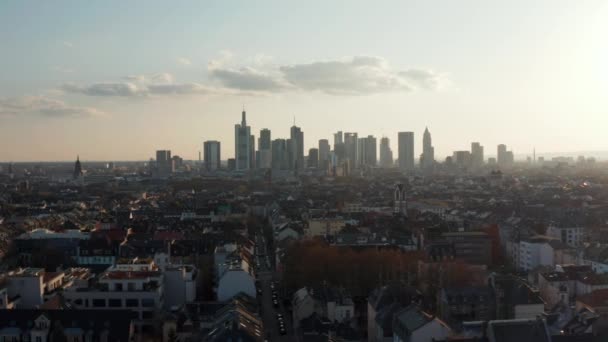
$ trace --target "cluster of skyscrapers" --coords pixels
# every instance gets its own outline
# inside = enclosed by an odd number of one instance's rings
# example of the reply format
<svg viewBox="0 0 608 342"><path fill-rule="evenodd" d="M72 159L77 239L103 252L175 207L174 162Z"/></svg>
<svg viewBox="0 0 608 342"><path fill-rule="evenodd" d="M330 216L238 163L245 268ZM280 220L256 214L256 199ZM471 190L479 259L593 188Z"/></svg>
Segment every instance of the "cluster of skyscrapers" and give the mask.
<svg viewBox="0 0 608 342"><path fill-rule="evenodd" d="M376 167L385 168L397 167L403 170L410 171L418 168L422 171L431 171L436 167L435 152L430 131L426 127L422 139L422 151L417 164L415 152L415 135L412 131L398 132L398 140L397 163L395 164L393 151L391 150L389 137L381 137L379 146L376 138L372 135L359 137L358 133L339 131L333 134L333 147L327 139L318 140L318 147L310 148L306 157L304 151L304 132L294 124L290 129L290 138L272 139L271 131L266 128L260 130L256 148L256 140L247 121L245 109L243 110L240 124L235 124L235 156L227 160L228 170L245 171L256 169L297 171L306 168L322 170L334 175L347 175L356 170L363 170ZM452 156L446 157L446 164L464 168L476 169L485 166L484 147L478 142L472 142L470 151L455 151ZM213 140L204 141L203 156L204 170L213 171L222 168L221 155L221 142ZM157 151L156 167L158 174L165 175L174 171L176 161L168 150ZM488 163L503 167L510 166L514 161L513 151L507 151L506 145L500 144L497 150L497 158L489 158Z"/></svg>

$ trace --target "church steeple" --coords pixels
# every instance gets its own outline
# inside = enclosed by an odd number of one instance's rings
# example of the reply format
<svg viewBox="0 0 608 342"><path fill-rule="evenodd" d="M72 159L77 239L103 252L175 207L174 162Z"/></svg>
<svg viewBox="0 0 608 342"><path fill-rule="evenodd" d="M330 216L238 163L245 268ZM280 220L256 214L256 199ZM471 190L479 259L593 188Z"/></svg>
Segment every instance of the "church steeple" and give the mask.
<svg viewBox="0 0 608 342"><path fill-rule="evenodd" d="M83 175L82 168L79 158L79 156L77 156L77 159L75 163L73 176L75 180Z"/></svg>

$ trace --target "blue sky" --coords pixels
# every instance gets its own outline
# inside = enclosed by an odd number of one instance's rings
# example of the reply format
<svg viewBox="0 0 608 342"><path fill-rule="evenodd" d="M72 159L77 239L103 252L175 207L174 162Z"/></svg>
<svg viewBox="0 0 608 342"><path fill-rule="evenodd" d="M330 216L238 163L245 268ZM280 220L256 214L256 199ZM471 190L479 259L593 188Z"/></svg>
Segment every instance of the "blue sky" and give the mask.
<svg viewBox="0 0 608 342"><path fill-rule="evenodd" d="M294 116L304 131L307 149L338 130L390 137L395 150L397 131L415 131L418 146L425 126L429 126L439 155L449 155L453 150L468 149L471 141L480 141L491 155L497 143L505 143L520 154L535 148L540 151L608 150L603 127L607 126L608 47L604 40L608 33L608 8L604 1L313 1L294 3L279 1L85 1L5 1L0 3L0 142L0 160L71 160L77 153L87 160L148 159L156 149L170 149L186 158L196 158L204 139L221 139L225 159L233 155L233 124L239 121L241 105L245 104L254 133L268 126L275 137L286 137Z"/></svg>

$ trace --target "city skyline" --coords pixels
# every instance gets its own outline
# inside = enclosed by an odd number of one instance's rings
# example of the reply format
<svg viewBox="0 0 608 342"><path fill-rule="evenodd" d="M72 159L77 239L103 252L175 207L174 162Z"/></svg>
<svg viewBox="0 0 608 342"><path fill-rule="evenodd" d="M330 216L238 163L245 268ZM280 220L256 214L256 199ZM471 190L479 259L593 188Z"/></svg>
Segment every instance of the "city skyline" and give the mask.
<svg viewBox="0 0 608 342"><path fill-rule="evenodd" d="M389 138L396 153L397 131L413 131L418 138L426 125L433 129L435 153L438 159L467 148L476 140L489 148L505 142L518 155L555 152L608 151L602 128L608 124L608 104L602 91L608 86L608 50L603 41L608 30L606 2L516 1L503 5L471 0L461 4L426 2L381 2L372 6L359 2L339 3L311 2L296 8L301 15L290 19L293 8L276 1L262 7L242 2L237 6L185 2L177 6L152 1L145 6L115 1L112 5L52 2L30 6L22 2L0 3L0 36L5 43L0 84L0 147L0 161L71 161L79 154L85 160L146 160L159 148L171 149L187 159L196 160L204 140L222 141L224 155L233 155L234 116L243 104L249 109L252 134L266 127L276 136L288 137L293 116L306 133L304 152L316 147L318 139L330 139L336 130ZM418 161L421 146L417 138L414 158ZM314 17L316 25L310 28L309 18Z"/></svg>

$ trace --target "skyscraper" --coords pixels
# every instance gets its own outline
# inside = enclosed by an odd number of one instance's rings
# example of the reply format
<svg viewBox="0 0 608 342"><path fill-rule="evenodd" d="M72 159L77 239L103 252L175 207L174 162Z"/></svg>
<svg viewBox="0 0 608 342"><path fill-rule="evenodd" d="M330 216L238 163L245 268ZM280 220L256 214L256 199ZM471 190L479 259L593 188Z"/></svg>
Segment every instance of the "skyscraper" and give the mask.
<svg viewBox="0 0 608 342"><path fill-rule="evenodd" d="M300 169L304 167L304 135L300 127L294 126L291 127L290 133L290 138L291 142L290 144L292 160L291 169Z"/></svg>
<svg viewBox="0 0 608 342"><path fill-rule="evenodd" d="M388 168L392 167L393 163L393 156L392 151L390 147L390 142L389 138L385 137L382 137L380 141L380 167L384 168Z"/></svg>
<svg viewBox="0 0 608 342"><path fill-rule="evenodd" d="M453 160L456 165L460 168L467 168L472 165L472 155L470 151L455 151L453 154Z"/></svg>
<svg viewBox="0 0 608 342"><path fill-rule="evenodd" d="M357 158L358 156L358 133L344 133L345 158L346 163L347 162L349 169L354 169L358 164Z"/></svg>
<svg viewBox="0 0 608 342"><path fill-rule="evenodd" d="M319 150L316 148L311 148L309 149L308 158L308 167L315 168L317 168L319 165Z"/></svg>
<svg viewBox="0 0 608 342"><path fill-rule="evenodd" d="M258 167L266 169L271 168L272 164L271 143L271 131L268 129L261 129L258 141Z"/></svg>
<svg viewBox="0 0 608 342"><path fill-rule="evenodd" d="M343 137L343 132L341 131L336 132L338 133L334 133L334 151L336 147L336 145L345 143L344 142Z"/></svg>
<svg viewBox="0 0 608 342"><path fill-rule="evenodd" d="M221 145L219 141L204 141L204 157L205 169L208 171L212 171L217 170L221 168Z"/></svg>
<svg viewBox="0 0 608 342"><path fill-rule="evenodd" d="M473 142L471 145L471 164L473 168L479 168L483 166L484 162L484 150L483 146L481 146L479 142Z"/></svg>
<svg viewBox="0 0 608 342"><path fill-rule="evenodd" d="M256 156L255 141L255 137L252 133L252 135L250 135L249 148L250 149L249 156L250 156L249 167L251 169L255 169L256 165Z"/></svg>
<svg viewBox="0 0 608 342"><path fill-rule="evenodd" d="M246 122L246 113L243 109L242 114L242 119L241 124L235 124L235 170L247 170L251 167L252 159L253 161L251 141L252 139L250 128Z"/></svg>
<svg viewBox="0 0 608 342"><path fill-rule="evenodd" d="M174 171L173 162L171 155L171 150L157 150L156 153L156 175L162 178L167 177Z"/></svg>
<svg viewBox="0 0 608 342"><path fill-rule="evenodd" d="M326 170L328 167L328 165L330 149L329 141L326 139L322 139L318 141L319 161L319 168Z"/></svg>
<svg viewBox="0 0 608 342"><path fill-rule="evenodd" d="M276 139L272 141L272 149L271 147L272 155L271 164L273 169L282 170L288 169L288 157L287 144L285 139Z"/></svg>
<svg viewBox="0 0 608 342"><path fill-rule="evenodd" d="M358 157L357 155L358 166L375 166L377 163L377 142L375 137L371 135L367 137L359 138L357 147Z"/></svg>
<svg viewBox="0 0 608 342"><path fill-rule="evenodd" d="M429 170L433 168L435 163L434 151L434 147L432 146L432 142L431 135L427 127L424 132L423 137L423 152L421 156L421 168L426 169L424 170Z"/></svg>
<svg viewBox="0 0 608 342"><path fill-rule="evenodd" d="M398 132L398 148L399 168L406 170L413 170L415 166L414 155L414 132Z"/></svg>
<svg viewBox="0 0 608 342"><path fill-rule="evenodd" d="M514 156L512 151L507 151L507 146L503 144L501 144L497 146L497 162L499 167L508 167L512 165L514 161Z"/></svg>

